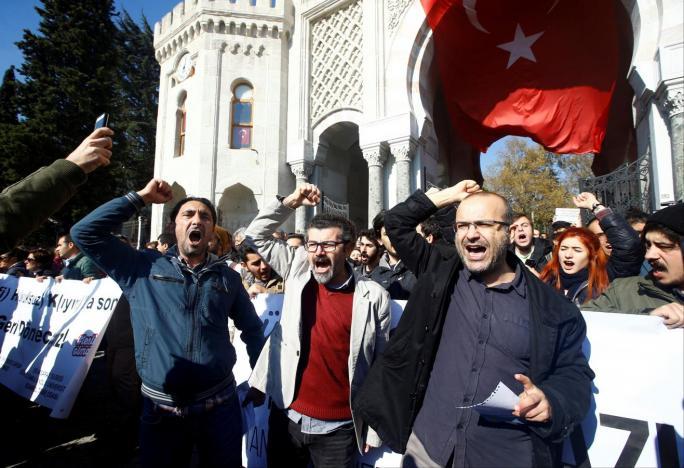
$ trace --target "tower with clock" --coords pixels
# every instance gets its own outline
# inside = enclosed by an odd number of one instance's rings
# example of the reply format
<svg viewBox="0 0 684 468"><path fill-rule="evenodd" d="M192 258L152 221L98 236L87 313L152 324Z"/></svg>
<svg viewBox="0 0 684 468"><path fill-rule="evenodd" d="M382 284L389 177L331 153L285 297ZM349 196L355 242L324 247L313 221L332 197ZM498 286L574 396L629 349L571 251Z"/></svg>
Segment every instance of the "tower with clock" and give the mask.
<svg viewBox="0 0 684 468"><path fill-rule="evenodd" d="M152 236L156 237L168 223L168 212L175 201L189 194L207 197L218 205L219 223L232 231L249 223L263 204L305 182L315 183L324 191L323 203L313 211L301 208L283 229L303 232L308 219L318 210L345 214L360 227L367 227L377 213L405 199L413 190L447 186L465 178L481 180L480 152L452 129L438 74L431 31L420 0L182 0L154 26L155 55L161 66L155 162L155 175L173 183L174 202L153 209ZM598 176L620 170L621 163L636 160L625 175L640 192L642 206L654 209L684 197L682 41L682 0L619 0L616 16L622 50L614 110L608 123L607 144L593 164ZM502 71L526 60L509 47L516 29L511 29L501 48ZM492 18L472 8L467 12L468 26L485 35ZM608 179L595 178L593 186L603 191L608 180L623 180L614 174ZM619 185L607 188L622 197ZM534 47L547 36L536 36Z"/></svg>

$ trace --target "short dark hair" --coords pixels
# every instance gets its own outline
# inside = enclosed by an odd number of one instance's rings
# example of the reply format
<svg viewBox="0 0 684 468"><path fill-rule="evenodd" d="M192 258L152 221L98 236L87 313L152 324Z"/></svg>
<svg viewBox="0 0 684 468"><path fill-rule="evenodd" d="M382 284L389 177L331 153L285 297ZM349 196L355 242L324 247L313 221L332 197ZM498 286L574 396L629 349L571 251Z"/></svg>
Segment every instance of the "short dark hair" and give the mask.
<svg viewBox="0 0 684 468"><path fill-rule="evenodd" d="M420 227L424 237L426 238L432 234L433 240L437 240L443 238L441 227L437 220L434 216L430 216L429 218L420 224Z"/></svg>
<svg viewBox="0 0 684 468"><path fill-rule="evenodd" d="M629 207L625 212L625 218L629 225L640 222L646 223L649 215L640 209L636 207Z"/></svg>
<svg viewBox="0 0 684 468"><path fill-rule="evenodd" d="M511 219L514 224L518 219L519 219L523 217L527 218L530 222L531 227L533 224L532 220L531 219L526 213L522 212L516 212L515 214L514 212Z"/></svg>
<svg viewBox="0 0 684 468"><path fill-rule="evenodd" d="M641 234L642 241L644 240L647 233L651 231L657 231L663 234L669 241L682 246L682 236L676 232L672 229L662 224L656 222L650 221L652 222L647 222Z"/></svg>
<svg viewBox="0 0 684 468"><path fill-rule="evenodd" d="M260 256L259 252L252 246L245 242L243 242L237 249L238 256L241 262L247 262L247 254L256 254Z"/></svg>
<svg viewBox="0 0 684 468"><path fill-rule="evenodd" d="M380 243L379 236L375 230L371 229L364 229L359 231L356 238L360 239L363 237L365 237L379 245L380 245Z"/></svg>
<svg viewBox="0 0 684 468"><path fill-rule="evenodd" d="M566 221L558 220L560 221L557 221L553 222L551 226L554 231L558 229L568 228L572 226L572 224ZM587 223L587 225L590 224L591 220L590 219ZM597 218L592 218L592 220L595 219Z"/></svg>
<svg viewBox="0 0 684 468"><path fill-rule="evenodd" d="M312 228L316 229L337 228L341 229L342 233L342 240L346 243L356 240L356 229L353 223L348 218L338 215L330 213L321 213L312 218L307 227L307 231Z"/></svg>
<svg viewBox="0 0 684 468"><path fill-rule="evenodd" d="M59 233L57 237L57 241L59 241L59 239L64 238L67 243L73 243L73 240L69 232L62 232L64 233Z"/></svg>
<svg viewBox="0 0 684 468"><path fill-rule="evenodd" d="M372 227L375 232L378 239L381 237L381 231L385 224L384 218L386 213L386 210L381 210L373 219L372 223Z"/></svg>
<svg viewBox="0 0 684 468"><path fill-rule="evenodd" d="M288 239L299 239L303 242L305 241L305 237L303 234L299 233L293 233L295 232L291 233L288 233L286 237Z"/></svg>
<svg viewBox="0 0 684 468"><path fill-rule="evenodd" d="M166 232L159 235L158 240L159 244L165 245L169 245L170 246L175 244L175 235L171 233Z"/></svg>
<svg viewBox="0 0 684 468"><path fill-rule="evenodd" d="M47 250L43 248L37 248L29 251L29 254L32 254L37 264L41 266L44 269L50 268L52 265L53 255Z"/></svg>
<svg viewBox="0 0 684 468"><path fill-rule="evenodd" d="M212 218L213 224L216 224L217 220L217 213L213 203L209 200L203 197L197 197L191 196L183 199L176 203L172 210L170 214L170 221L174 222L181 208L184 204L188 202L195 201L199 202L203 204L209 208Z"/></svg>

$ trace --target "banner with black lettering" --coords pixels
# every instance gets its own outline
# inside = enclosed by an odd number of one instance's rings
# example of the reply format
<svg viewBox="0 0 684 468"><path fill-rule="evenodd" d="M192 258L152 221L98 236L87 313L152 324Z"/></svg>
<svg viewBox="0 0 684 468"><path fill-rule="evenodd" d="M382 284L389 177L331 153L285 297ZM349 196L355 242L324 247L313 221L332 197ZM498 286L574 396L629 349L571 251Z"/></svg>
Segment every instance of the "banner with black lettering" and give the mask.
<svg viewBox="0 0 684 468"><path fill-rule="evenodd" d="M51 416L57 418L67 418L86 375L110 318L121 294L119 287L111 279L97 280L85 285L82 281L66 280L58 283L51 279L40 282L34 279L0 275L0 382L21 396L51 409Z"/></svg>
<svg viewBox="0 0 684 468"><path fill-rule="evenodd" d="M575 431L564 447L564 460L569 466L587 467L639 466L643 467L666 466L680 466L684 458L684 414L681 406L684 399L684 330L668 330L659 317L593 312L583 312L587 327L587 337L583 348L596 375L593 385L592 406L581 428ZM250 467L265 467L268 435L268 418L270 401L267 396L266 404L254 409L251 405L244 409L244 437L243 465ZM255 309L264 322L265 335L269 335L281 315L282 295L259 295L254 301ZM358 458L356 467L395 467L400 465L401 456L381 446ZM242 399L248 388L246 381L251 371L245 347L239 339L233 339L239 358L234 371L237 382L242 382L239 390ZM405 301L392 301L392 327L396 326L403 311Z"/></svg>

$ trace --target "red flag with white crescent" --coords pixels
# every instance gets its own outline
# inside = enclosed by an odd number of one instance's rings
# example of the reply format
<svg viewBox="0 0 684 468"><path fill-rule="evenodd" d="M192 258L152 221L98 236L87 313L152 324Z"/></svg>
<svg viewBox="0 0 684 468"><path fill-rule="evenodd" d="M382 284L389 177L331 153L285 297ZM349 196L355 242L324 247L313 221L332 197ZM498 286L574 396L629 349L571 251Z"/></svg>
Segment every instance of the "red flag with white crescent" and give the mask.
<svg viewBox="0 0 684 468"><path fill-rule="evenodd" d="M599 152L605 134L610 104L618 72L618 54L617 31L613 0L421 0L433 33L435 55L452 124L460 136L484 152L493 141L507 135L528 136L555 153L578 153Z"/></svg>

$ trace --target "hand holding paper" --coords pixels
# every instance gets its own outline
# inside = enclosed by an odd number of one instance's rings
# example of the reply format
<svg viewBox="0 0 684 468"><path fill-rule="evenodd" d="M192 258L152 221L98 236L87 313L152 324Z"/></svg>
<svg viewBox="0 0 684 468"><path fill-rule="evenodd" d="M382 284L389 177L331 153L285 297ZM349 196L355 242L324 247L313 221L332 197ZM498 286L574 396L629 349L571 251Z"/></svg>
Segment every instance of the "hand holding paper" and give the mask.
<svg viewBox="0 0 684 468"><path fill-rule="evenodd" d="M552 409L543 391L536 386L528 377L522 374L515 374L515 379L522 383L524 388L523 392L519 396L519 400L514 408L513 415L528 421L539 422L548 422L552 417Z"/></svg>

